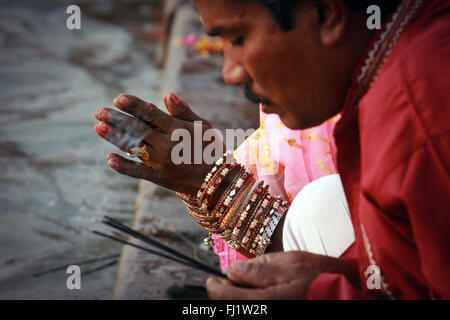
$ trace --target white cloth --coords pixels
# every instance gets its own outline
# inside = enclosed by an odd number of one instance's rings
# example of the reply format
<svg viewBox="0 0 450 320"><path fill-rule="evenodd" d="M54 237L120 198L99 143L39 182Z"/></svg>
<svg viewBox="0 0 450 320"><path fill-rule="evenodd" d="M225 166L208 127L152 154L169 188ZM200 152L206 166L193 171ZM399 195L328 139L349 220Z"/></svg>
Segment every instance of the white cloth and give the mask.
<svg viewBox="0 0 450 320"><path fill-rule="evenodd" d="M318 179L305 186L297 195L291 205L283 227L283 246L285 251L301 250L333 257L339 257L355 240L354 232L348 206L339 174L333 174Z"/></svg>

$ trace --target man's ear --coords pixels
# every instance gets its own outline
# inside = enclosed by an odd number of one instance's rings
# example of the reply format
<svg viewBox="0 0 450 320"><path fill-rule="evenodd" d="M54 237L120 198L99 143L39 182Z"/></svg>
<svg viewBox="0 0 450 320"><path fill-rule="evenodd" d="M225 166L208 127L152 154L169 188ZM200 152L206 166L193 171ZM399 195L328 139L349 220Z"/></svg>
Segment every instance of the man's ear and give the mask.
<svg viewBox="0 0 450 320"><path fill-rule="evenodd" d="M339 43L342 39L345 33L349 17L349 13L347 8L342 0L324 0L319 3L317 7L318 12L318 16L320 20L320 37L323 45L328 46L333 46Z"/></svg>

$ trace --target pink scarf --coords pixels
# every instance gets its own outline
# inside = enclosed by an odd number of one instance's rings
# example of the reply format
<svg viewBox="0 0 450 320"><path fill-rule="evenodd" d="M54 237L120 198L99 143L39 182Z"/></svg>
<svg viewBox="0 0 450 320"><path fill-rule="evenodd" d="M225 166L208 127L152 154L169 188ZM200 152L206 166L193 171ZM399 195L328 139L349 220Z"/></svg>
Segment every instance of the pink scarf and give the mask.
<svg viewBox="0 0 450 320"><path fill-rule="evenodd" d="M302 188L312 181L326 175L337 173L334 158L336 151L333 135L334 126L341 116L335 117L316 127L305 130L291 130L284 126L277 115L265 114L260 111L260 128L251 136L235 151L234 156L237 161L244 164L251 169L257 180L262 180L270 186L270 192L276 196L280 195L291 202ZM235 250L229 248L226 242L220 239L213 237L215 243L214 250L219 256L222 271L235 259L247 260L247 258Z"/></svg>

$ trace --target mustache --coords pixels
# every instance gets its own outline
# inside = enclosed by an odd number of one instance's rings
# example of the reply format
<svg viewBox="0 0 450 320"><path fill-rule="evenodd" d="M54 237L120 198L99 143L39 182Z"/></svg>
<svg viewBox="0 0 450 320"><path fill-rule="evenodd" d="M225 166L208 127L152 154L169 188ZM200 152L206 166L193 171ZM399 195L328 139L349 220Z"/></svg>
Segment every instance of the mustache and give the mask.
<svg viewBox="0 0 450 320"><path fill-rule="evenodd" d="M246 98L250 101L256 104L263 103L261 104L268 105L272 105L273 103L269 100L264 98L257 95L253 92L250 84L246 83L244 86L244 90Z"/></svg>

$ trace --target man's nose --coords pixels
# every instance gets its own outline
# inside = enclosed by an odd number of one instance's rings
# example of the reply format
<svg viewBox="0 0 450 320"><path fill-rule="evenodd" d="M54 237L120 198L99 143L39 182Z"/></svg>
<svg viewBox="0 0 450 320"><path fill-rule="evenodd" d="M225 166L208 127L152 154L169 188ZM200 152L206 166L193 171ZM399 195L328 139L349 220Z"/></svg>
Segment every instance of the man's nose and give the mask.
<svg viewBox="0 0 450 320"><path fill-rule="evenodd" d="M247 83L251 81L251 77L250 76L243 65L234 61L230 59L225 59L225 62L222 71L224 82L230 85L236 85L243 84Z"/></svg>

